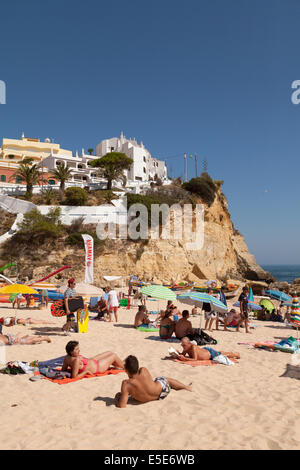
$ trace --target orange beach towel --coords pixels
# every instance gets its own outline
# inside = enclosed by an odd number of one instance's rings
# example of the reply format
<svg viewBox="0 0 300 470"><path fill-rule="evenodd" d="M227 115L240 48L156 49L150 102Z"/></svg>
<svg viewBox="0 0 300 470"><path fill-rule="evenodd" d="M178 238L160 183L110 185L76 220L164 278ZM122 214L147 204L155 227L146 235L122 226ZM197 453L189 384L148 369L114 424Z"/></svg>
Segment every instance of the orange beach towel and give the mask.
<svg viewBox="0 0 300 470"><path fill-rule="evenodd" d="M44 378L52 382L59 384L65 384L75 382L84 378L89 378L100 377L108 375L115 375L120 373L125 372L125 370L113 369L108 369L106 372L102 373L98 373L91 375L92 374L87 374L86 376L78 378L72 378L56 379L52 379L45 376ZM40 375L40 373L39 372L34 375Z"/></svg>
<svg viewBox="0 0 300 470"><path fill-rule="evenodd" d="M192 361L186 360L188 361L182 361L178 359L174 358L173 361L183 364L190 365L194 367L199 366L203 366L218 365L217 363L210 360L196 361Z"/></svg>

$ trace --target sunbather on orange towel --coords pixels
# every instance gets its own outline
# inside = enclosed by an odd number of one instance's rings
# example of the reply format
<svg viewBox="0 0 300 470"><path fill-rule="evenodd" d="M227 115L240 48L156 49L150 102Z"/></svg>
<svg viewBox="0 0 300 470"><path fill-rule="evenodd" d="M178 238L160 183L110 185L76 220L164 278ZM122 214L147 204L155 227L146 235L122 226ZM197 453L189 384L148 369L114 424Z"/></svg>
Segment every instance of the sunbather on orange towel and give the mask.
<svg viewBox="0 0 300 470"><path fill-rule="evenodd" d="M124 369L124 364L122 360L114 353L110 351L105 352L97 355L91 358L86 358L80 354L79 342L75 341L71 341L67 343L66 348L67 356L65 357L62 369L64 371L71 369L72 378L79 378L83 377L88 374L92 375L98 373L102 373L108 370L110 366L121 369Z"/></svg>

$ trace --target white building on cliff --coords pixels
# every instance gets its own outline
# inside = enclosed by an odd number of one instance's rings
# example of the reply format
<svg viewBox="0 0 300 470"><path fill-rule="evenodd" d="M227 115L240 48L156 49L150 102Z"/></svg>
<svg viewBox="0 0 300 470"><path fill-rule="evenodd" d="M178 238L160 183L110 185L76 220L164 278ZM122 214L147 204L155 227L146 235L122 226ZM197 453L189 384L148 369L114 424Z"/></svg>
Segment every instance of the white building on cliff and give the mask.
<svg viewBox="0 0 300 470"><path fill-rule="evenodd" d="M96 148L96 156L101 157L110 152L120 152L125 154L129 157L133 159L133 163L129 171L125 172L128 182L135 182L140 181L144 182L153 181L157 178L159 178L163 181L167 181L167 168L165 162L152 157L149 151L144 146L142 142L139 145L136 140L128 139L121 133L120 137L113 138L104 140L99 143Z"/></svg>

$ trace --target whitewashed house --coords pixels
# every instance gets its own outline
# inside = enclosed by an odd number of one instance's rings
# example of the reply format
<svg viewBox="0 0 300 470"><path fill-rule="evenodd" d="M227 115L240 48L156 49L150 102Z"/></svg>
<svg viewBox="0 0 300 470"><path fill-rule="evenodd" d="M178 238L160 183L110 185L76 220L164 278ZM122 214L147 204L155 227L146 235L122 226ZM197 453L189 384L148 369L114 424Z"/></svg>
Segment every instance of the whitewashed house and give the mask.
<svg viewBox="0 0 300 470"><path fill-rule="evenodd" d="M142 142L140 144L134 139L126 139L122 132L120 136L113 138L104 140L99 143L96 148L96 153L99 158L110 152L120 152L125 154L129 157L133 159L133 163L129 171L125 171L128 183L137 182L148 182L153 181L157 178L159 178L163 181L167 181L167 168L165 162L152 157L149 151L144 146Z"/></svg>

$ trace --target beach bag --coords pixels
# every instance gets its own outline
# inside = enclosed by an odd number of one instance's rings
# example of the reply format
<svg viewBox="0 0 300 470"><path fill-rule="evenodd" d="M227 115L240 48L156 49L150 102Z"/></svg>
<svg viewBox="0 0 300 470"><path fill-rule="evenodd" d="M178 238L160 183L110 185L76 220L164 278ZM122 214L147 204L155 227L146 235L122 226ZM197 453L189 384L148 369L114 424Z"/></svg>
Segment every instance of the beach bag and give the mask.
<svg viewBox="0 0 300 470"><path fill-rule="evenodd" d="M211 344L217 344L217 341L206 333L201 329L199 328L200 329L195 329L193 335L188 335L189 338L197 342L197 345L202 346L202 345Z"/></svg>
<svg viewBox="0 0 300 470"><path fill-rule="evenodd" d="M80 309L84 309L84 302L82 297L77 297L79 298L70 298L68 301L69 308L70 312L75 312L79 310Z"/></svg>

